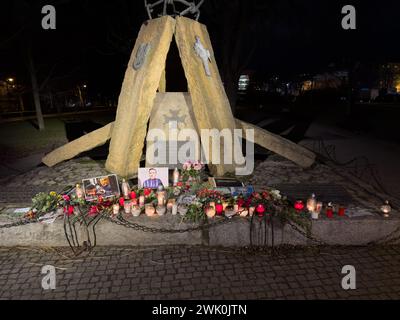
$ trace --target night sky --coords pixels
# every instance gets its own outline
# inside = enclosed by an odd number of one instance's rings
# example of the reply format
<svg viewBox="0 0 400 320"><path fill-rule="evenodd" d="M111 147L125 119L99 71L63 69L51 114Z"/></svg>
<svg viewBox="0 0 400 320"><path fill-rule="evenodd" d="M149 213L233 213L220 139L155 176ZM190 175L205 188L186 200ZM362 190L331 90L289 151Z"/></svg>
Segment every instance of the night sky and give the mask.
<svg viewBox="0 0 400 320"><path fill-rule="evenodd" d="M107 1L88 0L32 1L13 0L0 2L0 78L14 76L23 81L27 81L26 52L31 48L38 73L39 81L43 81L51 73L52 85L59 90L66 88L74 83L88 83L92 93L114 94L118 93L129 57L141 24L148 18L142 0L123 1L119 0ZM246 68L255 70L262 75L279 74L289 77L296 74L317 72L327 67L330 63L341 64L356 60L377 62L400 61L400 1L303 1L297 0L243 1L251 6L261 2L265 11L250 9L252 26L245 42L238 44L244 57L254 42L257 46ZM211 0L207 0L202 9L200 21L208 26L218 64L220 68L229 57L222 55L225 35L218 22L218 17L229 17L229 11L213 12ZM57 10L57 31L41 29L41 7L46 4L53 4ZM355 5L357 12L357 30L342 30L341 25L341 8L347 4ZM241 23L232 15L232 27Z"/></svg>

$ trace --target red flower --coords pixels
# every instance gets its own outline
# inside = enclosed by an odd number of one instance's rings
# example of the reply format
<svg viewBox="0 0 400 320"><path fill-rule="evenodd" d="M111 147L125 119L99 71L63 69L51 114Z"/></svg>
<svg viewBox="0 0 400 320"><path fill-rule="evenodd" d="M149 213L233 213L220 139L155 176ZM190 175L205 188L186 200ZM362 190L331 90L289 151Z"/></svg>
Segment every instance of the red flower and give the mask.
<svg viewBox="0 0 400 320"><path fill-rule="evenodd" d="M103 203L104 199L101 195L100 197L99 195L98 200L99 203Z"/></svg>
<svg viewBox="0 0 400 320"><path fill-rule="evenodd" d="M125 202L123 197L122 196L119 200L119 204L122 208L124 206L124 202Z"/></svg>
<svg viewBox="0 0 400 320"><path fill-rule="evenodd" d="M148 188L144 189L144 195L145 197L149 196L152 192L152 190Z"/></svg>
<svg viewBox="0 0 400 320"><path fill-rule="evenodd" d="M262 193L262 197L265 199L269 198L269 193L265 191Z"/></svg>
<svg viewBox="0 0 400 320"><path fill-rule="evenodd" d="M107 200L106 202L102 203L102 206L107 207L111 207L113 204L111 201Z"/></svg>
<svg viewBox="0 0 400 320"><path fill-rule="evenodd" d="M182 187L183 185L183 183L182 182L178 182L177 185L178 187Z"/></svg>
<svg viewBox="0 0 400 320"><path fill-rule="evenodd" d="M64 195L62 196L65 201L70 201L70 197L68 195Z"/></svg>
<svg viewBox="0 0 400 320"><path fill-rule="evenodd" d="M68 205L67 214L69 217L73 215L74 213L74 206L70 205L69 207Z"/></svg>
<svg viewBox="0 0 400 320"><path fill-rule="evenodd" d="M130 194L130 199L136 199L136 196L137 198L136 192L132 191Z"/></svg>
<svg viewBox="0 0 400 320"><path fill-rule="evenodd" d="M243 207L244 203L245 205L245 200L241 198L237 200L237 204L240 208Z"/></svg>
<svg viewBox="0 0 400 320"><path fill-rule="evenodd" d="M252 198L253 199L251 195L245 202L245 207L250 207L252 202Z"/></svg>
<svg viewBox="0 0 400 320"><path fill-rule="evenodd" d="M89 212L89 216L96 216L99 212L99 210L97 206L91 206Z"/></svg>

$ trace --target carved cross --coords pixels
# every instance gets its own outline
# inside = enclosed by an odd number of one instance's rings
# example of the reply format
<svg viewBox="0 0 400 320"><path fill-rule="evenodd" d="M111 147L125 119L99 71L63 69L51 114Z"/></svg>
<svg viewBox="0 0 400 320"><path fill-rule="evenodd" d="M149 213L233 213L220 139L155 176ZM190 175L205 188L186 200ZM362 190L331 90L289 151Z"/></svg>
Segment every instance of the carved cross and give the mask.
<svg viewBox="0 0 400 320"><path fill-rule="evenodd" d="M197 35L196 37L196 41L194 47L196 53L200 58L202 60L205 71L207 76L211 77L211 73L210 69L209 62L211 63L211 55L209 50L205 49L199 37Z"/></svg>
<svg viewBox="0 0 400 320"><path fill-rule="evenodd" d="M141 43L139 47L134 60L133 67L135 70L139 70L143 65L145 61L147 55L151 47L149 43Z"/></svg>

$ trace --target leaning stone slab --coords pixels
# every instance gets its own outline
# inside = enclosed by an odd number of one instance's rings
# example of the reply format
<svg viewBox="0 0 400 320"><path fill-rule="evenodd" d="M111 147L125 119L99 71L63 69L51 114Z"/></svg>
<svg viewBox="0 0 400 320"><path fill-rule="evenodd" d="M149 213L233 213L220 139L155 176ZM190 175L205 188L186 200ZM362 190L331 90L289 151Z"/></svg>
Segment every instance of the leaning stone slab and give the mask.
<svg viewBox="0 0 400 320"><path fill-rule="evenodd" d="M165 16L160 18L147 21L141 28L126 71L119 98L115 124L111 139L109 153L106 165L106 169L123 177L130 177L136 174L139 166L147 130L147 126L156 94L165 66L167 56L175 29L175 19ZM138 68L133 67L137 61L138 53L142 45L148 45L150 49L145 56L142 65Z"/></svg>
<svg viewBox="0 0 400 320"><path fill-rule="evenodd" d="M277 154L282 156L287 159L292 161L304 168L310 167L315 161L316 157L314 153L305 148L286 139L278 135L268 132L268 131L256 126L237 119L236 120L236 127L245 130L250 129L254 129L254 143L255 143Z"/></svg>
<svg viewBox="0 0 400 320"><path fill-rule="evenodd" d="M87 134L47 154L42 160L43 163L48 166L51 167L63 161L71 159L83 152L91 150L106 143L110 138L113 128L114 124L111 123L103 127Z"/></svg>
<svg viewBox="0 0 400 320"><path fill-rule="evenodd" d="M210 38L206 26L195 21L184 17L177 17L175 37L187 81L192 102L194 115L199 129L216 129L220 131L224 129L230 129L232 133L235 128L235 123L229 102L225 92L213 52ZM213 174L220 176L227 172L235 172L234 165L215 164L209 166ZM196 53L195 46L196 38L198 40L203 49L203 53L209 54L209 58L203 57L203 59ZM222 146L220 156L223 160L223 152L224 148ZM231 153L233 148L229 148ZM209 71L209 76L206 72Z"/></svg>
<svg viewBox="0 0 400 320"><path fill-rule="evenodd" d="M236 124L237 128L245 129L251 129L255 130L255 143L288 159L303 167L310 167L315 161L315 154L307 149L301 146L272 133L251 124L236 119ZM42 159L43 163L51 167L63 161L68 160L76 156L85 151L90 150L105 143L111 138L114 125L114 123L111 123L106 126L81 137L51 152ZM158 103L162 103L164 97L168 96L169 94L158 93L155 102ZM155 109L159 109L162 106L155 106Z"/></svg>

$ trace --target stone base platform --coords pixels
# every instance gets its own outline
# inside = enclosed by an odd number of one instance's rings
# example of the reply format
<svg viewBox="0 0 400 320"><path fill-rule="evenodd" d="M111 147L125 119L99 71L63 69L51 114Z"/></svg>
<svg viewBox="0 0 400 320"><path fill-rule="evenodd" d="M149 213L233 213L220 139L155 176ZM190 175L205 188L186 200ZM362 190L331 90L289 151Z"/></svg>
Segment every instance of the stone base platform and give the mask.
<svg viewBox="0 0 400 320"><path fill-rule="evenodd" d="M229 223L216 225L208 229L182 233L157 233L140 231L118 225L108 221L100 221L96 226L95 230L98 246L138 246L161 245L199 245L239 247L254 245L273 245L271 225L260 222L259 218L255 217L252 223L250 218L235 217ZM322 242L316 242L295 231L288 225L281 225L279 221L274 221L274 245L316 245L320 244L337 245L363 245L380 240L395 231L400 222L400 218L394 217L385 219L380 217L344 218L335 217L334 219L323 219L312 221L312 236ZM38 223L4 229L0 229L0 246L67 246L62 219L50 224ZM128 221L147 227L162 229L185 229L196 225L183 223L180 217L169 216L150 218L143 216L137 218L132 218ZM86 235L83 229L77 228L79 241L82 243ZM93 242L93 233L90 234ZM218 218L212 221L217 222Z"/></svg>
<svg viewBox="0 0 400 320"><path fill-rule="evenodd" d="M400 225L400 214L397 210L400 206L400 200L374 190L370 184L363 182L341 168L319 163L308 169L303 169L288 161L275 156L267 160L256 164L254 175L245 179L259 191L266 187L276 187L286 195L295 198L305 199L309 193L316 192L318 198L326 203L331 201L345 205L348 216L329 219L324 217L312 222L312 235L326 244L351 245L362 245L379 240L394 232ZM126 228L106 221L100 221L96 227L97 245L106 246L138 246L183 244L187 245L240 246L272 244L272 230L259 225L258 218L254 219L254 228L250 238L250 219L234 218L231 223L219 225L206 230L177 234L144 232ZM4 185L0 190L0 225L15 222L18 217L12 212L17 208L28 207L32 196L37 192L60 191L68 185L73 185L83 179L107 174L102 161L96 161L86 158L79 158L58 165L53 168L39 167L26 173L1 181ZM0 246L67 246L62 220L50 225L34 224L6 229L0 228ZM316 243L293 230L289 225L281 226L276 221L274 231L274 244L312 245ZM144 215L138 218L130 218L131 221L147 227L171 229L185 229L193 226L181 223L181 217L166 216L150 219ZM383 218L380 212L380 207L386 199L394 205L390 218Z"/></svg>

